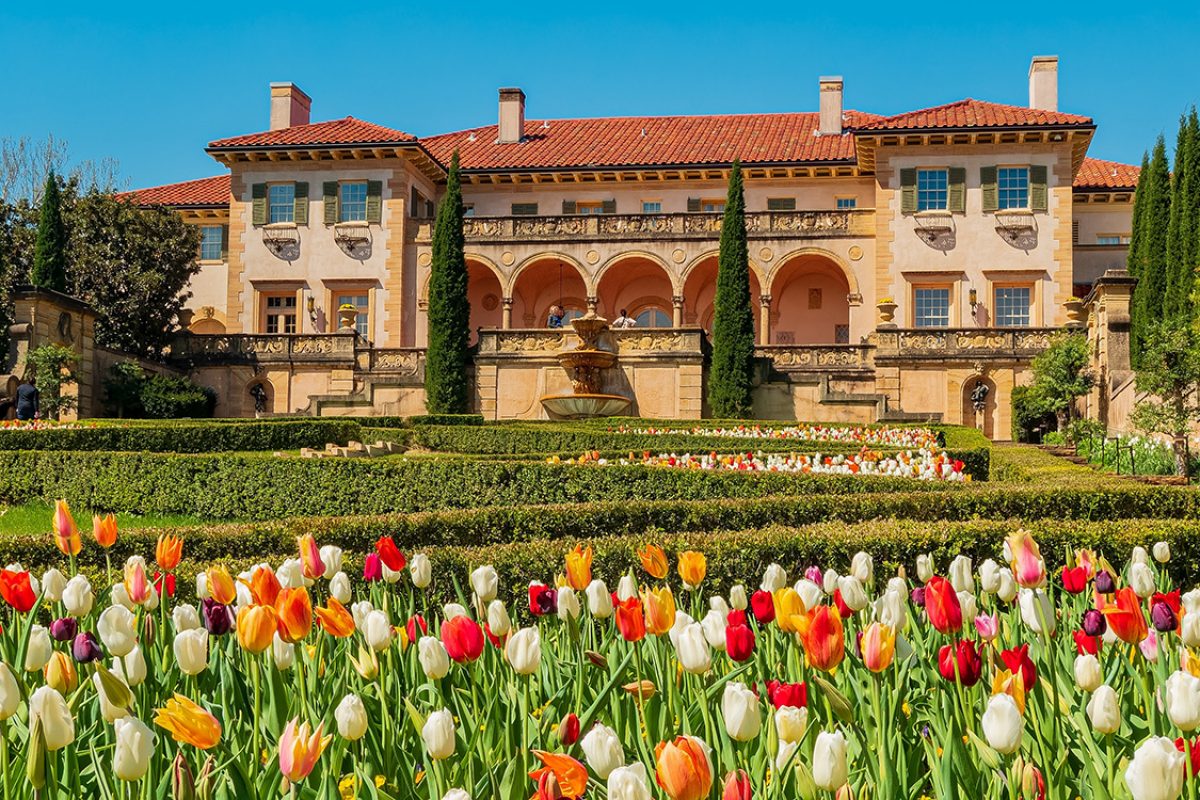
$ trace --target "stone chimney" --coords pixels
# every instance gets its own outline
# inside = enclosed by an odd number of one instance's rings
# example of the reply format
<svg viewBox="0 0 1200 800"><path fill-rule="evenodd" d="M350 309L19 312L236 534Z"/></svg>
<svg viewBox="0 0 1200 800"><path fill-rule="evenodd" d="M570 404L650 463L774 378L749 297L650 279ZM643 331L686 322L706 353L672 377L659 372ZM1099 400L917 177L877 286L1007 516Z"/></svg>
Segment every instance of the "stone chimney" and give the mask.
<svg viewBox="0 0 1200 800"><path fill-rule="evenodd" d="M525 93L519 88L499 88L499 110L498 143L518 143L524 138L525 111Z"/></svg>
<svg viewBox="0 0 1200 800"><path fill-rule="evenodd" d="M843 131L842 123L843 113L843 78L839 76L827 76L819 78L819 135L841 135Z"/></svg>
<svg viewBox="0 0 1200 800"><path fill-rule="evenodd" d="M1058 56L1034 56L1031 62L1029 73L1029 108L1050 111L1058 111Z"/></svg>
<svg viewBox="0 0 1200 800"><path fill-rule="evenodd" d="M311 98L292 82L271 82L270 87L271 102L270 109L270 130L277 130L310 123Z"/></svg>

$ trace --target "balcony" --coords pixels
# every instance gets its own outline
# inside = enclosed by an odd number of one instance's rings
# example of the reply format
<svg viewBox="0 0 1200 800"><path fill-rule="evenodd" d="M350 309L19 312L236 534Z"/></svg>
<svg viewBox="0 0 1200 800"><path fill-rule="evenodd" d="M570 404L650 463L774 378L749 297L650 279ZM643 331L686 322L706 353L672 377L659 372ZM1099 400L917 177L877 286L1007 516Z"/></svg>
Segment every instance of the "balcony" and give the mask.
<svg viewBox="0 0 1200 800"><path fill-rule="evenodd" d="M585 241L624 241L710 239L719 239L723 215L718 213L664 213L537 216L469 217L464 220L464 234L468 242L478 243ZM875 212L870 209L846 210L765 211L746 213L747 234L751 239L812 238L837 238L870 236L874 234ZM418 242L430 241L433 221L413 220L413 238Z"/></svg>
<svg viewBox="0 0 1200 800"><path fill-rule="evenodd" d="M959 360L999 359L1021 361L1028 361L1049 347L1050 338L1059 328L987 328L943 329L923 328L882 330L876 332L876 362L930 359L942 361Z"/></svg>
<svg viewBox="0 0 1200 800"><path fill-rule="evenodd" d="M197 364L315 363L350 366L354 364L356 335L352 333L333 334L221 334L209 335L187 334L177 338L172 348L171 357Z"/></svg>

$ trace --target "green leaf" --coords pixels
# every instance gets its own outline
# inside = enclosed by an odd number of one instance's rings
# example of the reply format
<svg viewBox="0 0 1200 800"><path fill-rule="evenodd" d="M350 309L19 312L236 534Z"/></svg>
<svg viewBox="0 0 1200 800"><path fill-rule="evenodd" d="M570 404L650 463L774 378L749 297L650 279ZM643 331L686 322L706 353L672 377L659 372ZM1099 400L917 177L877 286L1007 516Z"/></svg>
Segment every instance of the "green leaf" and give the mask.
<svg viewBox="0 0 1200 800"><path fill-rule="evenodd" d="M967 731L967 737L976 748L982 761L990 770L995 770L1001 768L1001 759L999 753L991 747L972 731Z"/></svg>
<svg viewBox="0 0 1200 800"><path fill-rule="evenodd" d="M824 694L830 706L831 711L840 719L847 724L852 724L854 720L853 710L849 701L836 687L821 675L811 674L810 679Z"/></svg>

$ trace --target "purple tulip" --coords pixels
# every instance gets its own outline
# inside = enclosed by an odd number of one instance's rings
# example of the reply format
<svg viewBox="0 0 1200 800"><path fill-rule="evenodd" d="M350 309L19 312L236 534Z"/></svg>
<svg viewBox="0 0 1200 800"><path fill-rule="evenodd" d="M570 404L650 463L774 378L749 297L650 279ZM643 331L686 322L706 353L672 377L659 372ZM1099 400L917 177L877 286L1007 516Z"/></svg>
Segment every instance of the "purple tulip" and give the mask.
<svg viewBox="0 0 1200 800"><path fill-rule="evenodd" d="M94 635L90 631L77 634L72 643L72 652L76 661L80 663L90 663L103 658L103 653Z"/></svg>
<svg viewBox="0 0 1200 800"><path fill-rule="evenodd" d="M382 563L377 553L369 553L365 559L363 573L363 579L368 582L376 582L382 579Z"/></svg>
<svg viewBox="0 0 1200 800"><path fill-rule="evenodd" d="M805 577L820 586L823 582L823 574L820 568L816 565L812 565L805 570Z"/></svg>
<svg viewBox="0 0 1200 800"><path fill-rule="evenodd" d="M202 619L206 630L213 636L221 636L229 632L232 626L232 614L227 606L209 598L202 601Z"/></svg>
<svg viewBox="0 0 1200 800"><path fill-rule="evenodd" d="M56 619L50 624L49 630L52 637L56 640L62 642L69 641L75 638L78 632L78 623L74 618L68 617Z"/></svg>
<svg viewBox="0 0 1200 800"><path fill-rule="evenodd" d="M1110 594L1116 591L1115 579L1111 573L1106 570L1100 570L1096 575L1094 579L1094 583L1096 591L1106 594Z"/></svg>
<svg viewBox="0 0 1200 800"><path fill-rule="evenodd" d="M1158 601L1153 604L1151 610L1151 620L1156 630L1161 633L1171 632L1175 630L1178 624L1178 620L1176 615L1172 608L1166 602Z"/></svg>
<svg viewBox="0 0 1200 800"><path fill-rule="evenodd" d="M911 600L914 605L923 609L925 605L925 589L921 585L913 589L911 593Z"/></svg>
<svg viewBox="0 0 1200 800"><path fill-rule="evenodd" d="M1087 609L1083 614L1081 625L1083 632L1089 636L1096 637L1102 636L1107 631L1107 623L1103 613L1097 609Z"/></svg>

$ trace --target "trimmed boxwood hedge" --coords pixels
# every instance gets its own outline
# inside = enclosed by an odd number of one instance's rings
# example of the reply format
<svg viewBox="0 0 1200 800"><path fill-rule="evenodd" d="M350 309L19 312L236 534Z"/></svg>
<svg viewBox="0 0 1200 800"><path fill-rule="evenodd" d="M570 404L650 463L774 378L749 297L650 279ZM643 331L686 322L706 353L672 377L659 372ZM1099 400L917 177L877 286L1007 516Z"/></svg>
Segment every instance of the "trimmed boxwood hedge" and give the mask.
<svg viewBox="0 0 1200 800"><path fill-rule="evenodd" d="M341 444L364 436L359 423L333 418L298 418L275 421L214 422L195 420L148 423L137 421L53 428L37 430L0 430L0 451L32 450L55 451L131 451L187 453L293 450L306 447L319 448L330 442Z"/></svg>

